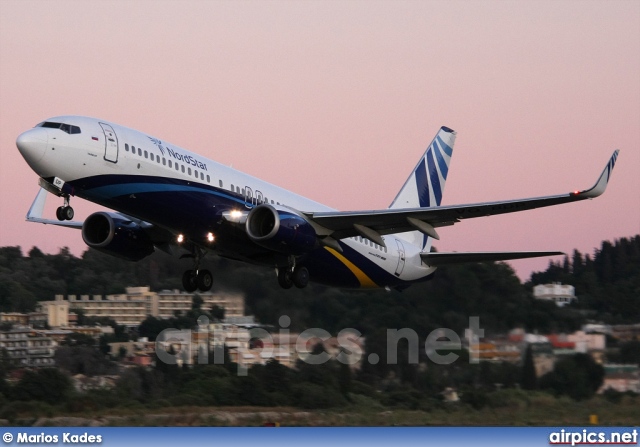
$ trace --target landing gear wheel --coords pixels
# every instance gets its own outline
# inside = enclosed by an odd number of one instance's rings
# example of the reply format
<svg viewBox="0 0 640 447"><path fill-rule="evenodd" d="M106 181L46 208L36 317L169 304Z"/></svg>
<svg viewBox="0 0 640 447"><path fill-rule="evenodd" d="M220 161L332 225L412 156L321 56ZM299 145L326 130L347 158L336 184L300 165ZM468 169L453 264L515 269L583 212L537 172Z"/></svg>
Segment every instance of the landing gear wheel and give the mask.
<svg viewBox="0 0 640 447"><path fill-rule="evenodd" d="M291 278L294 285L298 288L304 288L308 285L309 279L309 273L307 268L303 267L299 267L294 270Z"/></svg>
<svg viewBox="0 0 640 447"><path fill-rule="evenodd" d="M278 270L278 282L280 286L284 289L290 289L293 285L292 274L290 270L286 268L283 268Z"/></svg>
<svg viewBox="0 0 640 447"><path fill-rule="evenodd" d="M64 213L64 207L61 206L56 209L56 216L59 221L63 221L66 220Z"/></svg>
<svg viewBox="0 0 640 447"><path fill-rule="evenodd" d="M74 216L74 211L72 207L68 206L61 206L56 209L56 215L57 219L61 221L68 220L72 220Z"/></svg>
<svg viewBox="0 0 640 447"><path fill-rule="evenodd" d="M188 270L183 273L182 281L184 289L189 293L195 292L198 287L197 280L197 276L195 270Z"/></svg>
<svg viewBox="0 0 640 447"><path fill-rule="evenodd" d="M74 211L72 207L68 206L64 207L63 208L63 213L65 220L72 220L74 216Z"/></svg>
<svg viewBox="0 0 640 447"><path fill-rule="evenodd" d="M213 282L213 276L209 270L200 270L197 275L196 281L198 289L203 292L207 292L211 289Z"/></svg>

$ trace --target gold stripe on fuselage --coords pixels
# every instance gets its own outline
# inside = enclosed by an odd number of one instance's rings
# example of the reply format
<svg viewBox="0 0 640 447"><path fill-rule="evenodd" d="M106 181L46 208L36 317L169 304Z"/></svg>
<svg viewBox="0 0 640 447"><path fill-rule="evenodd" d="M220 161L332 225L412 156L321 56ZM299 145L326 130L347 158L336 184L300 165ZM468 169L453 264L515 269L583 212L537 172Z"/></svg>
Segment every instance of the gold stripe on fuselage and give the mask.
<svg viewBox="0 0 640 447"><path fill-rule="evenodd" d="M360 269L354 264L341 254L335 250L329 247L323 247L328 251L344 264L356 277L360 283L360 286L364 288L378 288L379 286L375 283Z"/></svg>

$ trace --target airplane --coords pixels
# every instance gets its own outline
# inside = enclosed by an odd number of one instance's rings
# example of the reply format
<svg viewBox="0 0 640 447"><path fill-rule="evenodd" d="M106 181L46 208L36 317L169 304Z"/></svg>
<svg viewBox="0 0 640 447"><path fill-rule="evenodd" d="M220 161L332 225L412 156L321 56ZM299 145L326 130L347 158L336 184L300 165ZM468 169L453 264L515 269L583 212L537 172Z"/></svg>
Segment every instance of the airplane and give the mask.
<svg viewBox="0 0 640 447"><path fill-rule="evenodd" d="M442 197L457 132L447 127L441 127L387 209L364 211L338 211L184 149L148 134L99 119L79 116L58 116L50 118L18 136L16 145L26 162L39 177L40 189L26 217L26 221L80 229L84 243L96 250L131 261L140 261L157 249L192 259L193 267L183 272L182 283L187 292L211 290L213 273L200 267L203 257L210 252L226 258L272 267L282 288L305 288L310 281L336 287L403 289L414 283L430 279L439 266L458 263L498 261L565 254L558 251L486 252L459 252L447 253L431 251L433 240L440 239L436 228L452 225L466 219L516 212L599 197L605 190L619 152L615 151L593 187L552 196L441 207ZM74 213L69 201L76 196L112 210L95 212L82 221L73 221ZM49 193L63 199L63 205L56 209L57 220L43 218L44 203Z"/></svg>

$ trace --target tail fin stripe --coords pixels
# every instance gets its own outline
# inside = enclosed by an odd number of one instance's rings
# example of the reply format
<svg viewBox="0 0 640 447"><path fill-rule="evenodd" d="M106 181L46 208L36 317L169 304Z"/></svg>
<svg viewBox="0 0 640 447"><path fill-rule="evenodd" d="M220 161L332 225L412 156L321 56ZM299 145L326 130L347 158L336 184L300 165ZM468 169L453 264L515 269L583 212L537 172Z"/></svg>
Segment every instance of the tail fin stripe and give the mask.
<svg viewBox="0 0 640 447"><path fill-rule="evenodd" d="M433 190L436 206L440 205L442 197L442 192L440 184L440 180L438 172L435 164L434 159L433 151L429 151L427 154L428 173L431 186Z"/></svg>
<svg viewBox="0 0 640 447"><path fill-rule="evenodd" d="M444 152L450 157L452 156L452 147L449 146L445 143L444 142L439 135L436 138L437 141L441 146Z"/></svg>
<svg viewBox="0 0 640 447"><path fill-rule="evenodd" d="M425 163L425 159L423 158L415 171L416 187L418 195L420 207L430 207L430 196L429 185L427 177L427 173Z"/></svg>
<svg viewBox="0 0 640 447"><path fill-rule="evenodd" d="M435 141L433 147L435 150L436 158L443 179L446 180L446 179L448 172L448 168L438 145Z"/></svg>

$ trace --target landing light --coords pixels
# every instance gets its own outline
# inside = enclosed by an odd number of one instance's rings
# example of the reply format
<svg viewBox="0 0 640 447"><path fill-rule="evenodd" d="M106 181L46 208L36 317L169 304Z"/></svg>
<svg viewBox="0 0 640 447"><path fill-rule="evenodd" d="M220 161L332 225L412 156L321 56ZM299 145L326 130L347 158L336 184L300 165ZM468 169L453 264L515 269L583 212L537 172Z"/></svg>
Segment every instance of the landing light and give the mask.
<svg viewBox="0 0 640 447"><path fill-rule="evenodd" d="M240 218L242 216L242 212L237 210L232 210L230 215L234 218Z"/></svg>
<svg viewBox="0 0 640 447"><path fill-rule="evenodd" d="M182 243L184 240L184 235L180 234L177 237L177 241L178 243Z"/></svg>
<svg viewBox="0 0 640 447"><path fill-rule="evenodd" d="M207 235L207 241L209 242L213 242L215 238L213 234L214 233L209 232Z"/></svg>

